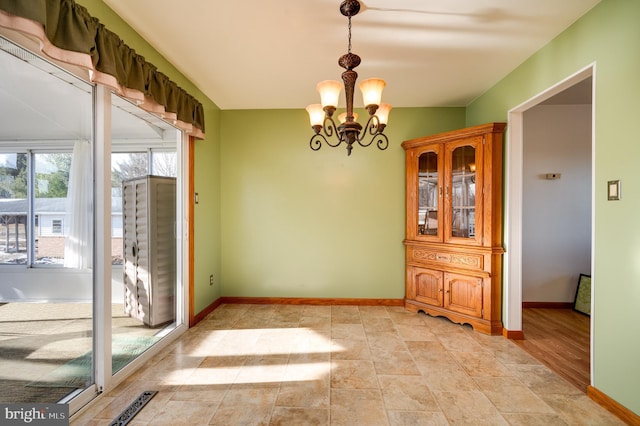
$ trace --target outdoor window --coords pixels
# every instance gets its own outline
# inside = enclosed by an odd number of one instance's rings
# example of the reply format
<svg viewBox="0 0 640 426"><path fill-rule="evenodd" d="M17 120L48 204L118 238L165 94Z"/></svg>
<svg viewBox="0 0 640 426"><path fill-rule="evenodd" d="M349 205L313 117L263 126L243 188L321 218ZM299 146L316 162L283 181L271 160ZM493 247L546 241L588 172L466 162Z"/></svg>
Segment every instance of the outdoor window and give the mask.
<svg viewBox="0 0 640 426"><path fill-rule="evenodd" d="M62 234L62 220L58 219L53 219L52 221L52 225L51 230L52 234Z"/></svg>
<svg viewBox="0 0 640 426"><path fill-rule="evenodd" d="M76 150L75 155L71 152L45 152L30 150L24 153L0 154L0 264L40 265L76 267L81 268L88 266L88 258L78 262L78 258L86 258L90 252L84 249L90 247L91 236L88 231L79 236L86 240L81 243L84 247L74 247L73 241L78 235L78 227L89 228L91 209L87 190L80 188L70 196L69 187L78 187L78 181L91 181L91 175L86 176L72 171L73 163L85 163L83 167L90 167L90 157L85 158ZM75 208L76 203L85 199L82 209ZM70 224L65 229L65 223Z"/></svg>
<svg viewBox="0 0 640 426"><path fill-rule="evenodd" d="M26 264L27 260L27 204L26 200L27 182L27 154L17 152L0 154L0 264Z"/></svg>

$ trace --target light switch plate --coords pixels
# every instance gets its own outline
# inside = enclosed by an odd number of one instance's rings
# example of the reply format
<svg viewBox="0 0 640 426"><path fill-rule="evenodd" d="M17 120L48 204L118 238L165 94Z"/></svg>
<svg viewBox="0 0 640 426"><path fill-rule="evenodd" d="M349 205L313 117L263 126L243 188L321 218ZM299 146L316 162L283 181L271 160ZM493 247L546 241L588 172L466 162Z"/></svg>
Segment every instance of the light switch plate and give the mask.
<svg viewBox="0 0 640 426"><path fill-rule="evenodd" d="M620 200L621 195L620 190L620 181L618 180L611 180L613 181L608 181L608 200Z"/></svg>

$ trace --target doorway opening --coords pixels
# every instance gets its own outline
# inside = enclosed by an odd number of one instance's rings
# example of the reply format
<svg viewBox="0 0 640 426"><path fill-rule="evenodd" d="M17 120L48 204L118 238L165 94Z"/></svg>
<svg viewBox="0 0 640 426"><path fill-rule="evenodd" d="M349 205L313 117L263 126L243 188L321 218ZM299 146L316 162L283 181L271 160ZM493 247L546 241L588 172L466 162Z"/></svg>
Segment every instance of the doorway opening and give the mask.
<svg viewBox="0 0 640 426"><path fill-rule="evenodd" d="M507 205L505 235L507 254L505 261L505 328L509 337L526 340L526 332L523 328L523 301L529 306L563 307L571 311L580 274L593 275L593 181L595 136L593 123L594 111L595 64L592 64L513 109L509 113L506 180ZM589 331L587 352L591 353L593 322L587 318ZM588 366L589 381L592 374ZM591 293L591 307L594 301Z"/></svg>

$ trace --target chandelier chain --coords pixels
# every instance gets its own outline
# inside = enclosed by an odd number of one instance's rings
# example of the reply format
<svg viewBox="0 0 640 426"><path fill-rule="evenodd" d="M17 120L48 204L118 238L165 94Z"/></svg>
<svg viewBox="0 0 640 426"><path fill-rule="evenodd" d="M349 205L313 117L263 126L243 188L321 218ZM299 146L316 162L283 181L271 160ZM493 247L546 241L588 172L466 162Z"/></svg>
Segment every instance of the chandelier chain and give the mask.
<svg viewBox="0 0 640 426"><path fill-rule="evenodd" d="M351 16L349 16L348 19L348 52L350 55L351 51L351 47L352 45L351 42Z"/></svg>

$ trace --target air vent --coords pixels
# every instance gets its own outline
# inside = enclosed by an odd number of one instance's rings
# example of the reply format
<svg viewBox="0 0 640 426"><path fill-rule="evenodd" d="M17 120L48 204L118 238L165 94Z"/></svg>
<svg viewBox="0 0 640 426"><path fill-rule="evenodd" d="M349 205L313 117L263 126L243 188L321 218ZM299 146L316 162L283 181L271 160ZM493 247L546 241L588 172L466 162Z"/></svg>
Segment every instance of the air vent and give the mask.
<svg viewBox="0 0 640 426"><path fill-rule="evenodd" d="M110 426L123 426L128 424L138 413L157 393L157 391L145 391L133 401L119 416L110 423Z"/></svg>

